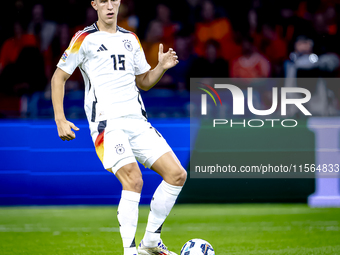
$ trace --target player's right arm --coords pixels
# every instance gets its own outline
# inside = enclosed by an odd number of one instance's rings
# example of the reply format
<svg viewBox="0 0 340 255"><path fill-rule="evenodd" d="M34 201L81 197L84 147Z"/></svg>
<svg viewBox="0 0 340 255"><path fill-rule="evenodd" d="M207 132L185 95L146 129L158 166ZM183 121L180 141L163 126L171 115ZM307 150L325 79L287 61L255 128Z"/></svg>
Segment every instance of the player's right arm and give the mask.
<svg viewBox="0 0 340 255"><path fill-rule="evenodd" d="M69 141L75 138L75 133L71 130L73 129L77 131L80 129L71 122L67 121L64 112L63 104L65 88L65 84L70 75L61 69L57 68L52 78L51 82L52 102L54 111L56 126L57 124L58 133L59 137L64 141L66 140Z"/></svg>

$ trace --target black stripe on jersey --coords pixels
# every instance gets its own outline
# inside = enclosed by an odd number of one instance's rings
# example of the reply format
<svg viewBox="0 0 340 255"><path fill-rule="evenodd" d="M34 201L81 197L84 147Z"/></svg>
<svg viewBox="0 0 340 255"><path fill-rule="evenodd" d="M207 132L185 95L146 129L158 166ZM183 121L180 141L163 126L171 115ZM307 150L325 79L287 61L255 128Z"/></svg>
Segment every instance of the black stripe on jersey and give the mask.
<svg viewBox="0 0 340 255"><path fill-rule="evenodd" d="M102 43L101 47L105 50L107 50L107 49Z"/></svg>
<svg viewBox="0 0 340 255"><path fill-rule="evenodd" d="M95 91L93 91L94 97L95 97L95 101L93 101L92 110L91 122L95 122L96 116L96 109L97 99L95 93ZM90 88L91 86L91 81L90 83Z"/></svg>
<svg viewBox="0 0 340 255"><path fill-rule="evenodd" d="M98 126L98 130L99 134L103 132L105 129L107 125L107 121L106 120L104 121L100 121Z"/></svg>
<svg viewBox="0 0 340 255"><path fill-rule="evenodd" d="M138 96L137 97L138 101L141 106L141 111L143 116L147 119L148 117L146 111L143 109L141 101L139 97L140 97L140 92L138 92Z"/></svg>
<svg viewBox="0 0 340 255"><path fill-rule="evenodd" d="M142 114L147 120L148 117L146 111L143 109L141 109Z"/></svg>
<svg viewBox="0 0 340 255"><path fill-rule="evenodd" d="M132 32L125 29L121 27L117 26L117 31L119 31L123 33L132 33Z"/></svg>
<svg viewBox="0 0 340 255"><path fill-rule="evenodd" d="M95 122L96 116L96 107L97 101L93 101L92 110L91 122Z"/></svg>
<svg viewBox="0 0 340 255"><path fill-rule="evenodd" d="M81 47L81 45L85 39L87 35L88 36L90 34L98 31L99 30L95 29L93 25L86 27L82 30L77 32L73 37L72 39L69 47L72 48L76 42L80 44L80 46L76 46L78 47ZM86 36L83 38L79 38L83 35Z"/></svg>
<svg viewBox="0 0 340 255"><path fill-rule="evenodd" d="M93 26L97 31L100 31L96 23L97 22L93 23L92 27Z"/></svg>
<svg viewBox="0 0 340 255"><path fill-rule="evenodd" d="M153 127L151 125L150 129L153 129L159 137L162 137L160 133ZM157 233L156 231L155 233Z"/></svg>
<svg viewBox="0 0 340 255"><path fill-rule="evenodd" d="M98 32L99 30L95 23L90 26L85 27L82 31L78 31L78 33L87 33L92 34L90 33Z"/></svg>
<svg viewBox="0 0 340 255"><path fill-rule="evenodd" d="M93 33L98 31L100 31L95 28L90 27L88 27L93 29L91 29L83 32L89 33Z"/></svg>

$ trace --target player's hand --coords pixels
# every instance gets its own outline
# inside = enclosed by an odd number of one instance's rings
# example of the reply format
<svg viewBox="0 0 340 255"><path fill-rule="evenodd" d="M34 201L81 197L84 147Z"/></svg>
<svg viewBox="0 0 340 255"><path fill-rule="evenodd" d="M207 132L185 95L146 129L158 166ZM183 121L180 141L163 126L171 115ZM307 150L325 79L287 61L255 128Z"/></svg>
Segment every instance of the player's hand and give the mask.
<svg viewBox="0 0 340 255"><path fill-rule="evenodd" d="M165 54L163 51L163 44L160 44L159 47L159 51L158 56L159 64L166 70L173 67L179 63L178 58L175 51L171 48Z"/></svg>
<svg viewBox="0 0 340 255"><path fill-rule="evenodd" d="M76 135L75 134L72 130L72 129L78 132L79 128L75 126L72 122L70 122L65 119L66 120L62 120L56 121L58 132L59 137L64 141L69 141L75 139Z"/></svg>

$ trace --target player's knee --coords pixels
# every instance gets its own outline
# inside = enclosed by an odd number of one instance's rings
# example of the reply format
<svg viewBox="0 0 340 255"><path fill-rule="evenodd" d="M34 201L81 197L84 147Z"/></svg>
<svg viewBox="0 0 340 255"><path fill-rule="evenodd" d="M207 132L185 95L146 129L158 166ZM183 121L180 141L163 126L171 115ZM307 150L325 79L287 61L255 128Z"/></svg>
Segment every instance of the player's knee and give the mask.
<svg viewBox="0 0 340 255"><path fill-rule="evenodd" d="M143 185L143 180L141 175L131 175L127 180L127 182L123 184L123 189L129 190L132 191L139 193L141 192Z"/></svg>
<svg viewBox="0 0 340 255"><path fill-rule="evenodd" d="M127 186L128 184L129 189L135 192L136 192L140 193L142 189L143 185L143 181L142 176L141 174L136 174L134 173L129 176Z"/></svg>
<svg viewBox="0 0 340 255"><path fill-rule="evenodd" d="M187 177L187 173L185 169L183 167L179 178L180 185L183 186L186 181Z"/></svg>
<svg viewBox="0 0 340 255"><path fill-rule="evenodd" d="M184 168L181 167L177 169L174 173L172 177L172 183L170 184L177 186L183 186L187 178L187 173Z"/></svg>
<svg viewBox="0 0 340 255"><path fill-rule="evenodd" d="M142 189L143 185L143 180L141 174L140 176L134 177L131 179L130 186L132 190L138 193L140 193Z"/></svg>
<svg viewBox="0 0 340 255"><path fill-rule="evenodd" d="M123 172L124 173L124 177L121 177L121 182L124 190L127 190L136 192L140 193L141 191L143 186L143 182L142 175L139 169L135 167L132 165L126 165L120 169L121 173Z"/></svg>

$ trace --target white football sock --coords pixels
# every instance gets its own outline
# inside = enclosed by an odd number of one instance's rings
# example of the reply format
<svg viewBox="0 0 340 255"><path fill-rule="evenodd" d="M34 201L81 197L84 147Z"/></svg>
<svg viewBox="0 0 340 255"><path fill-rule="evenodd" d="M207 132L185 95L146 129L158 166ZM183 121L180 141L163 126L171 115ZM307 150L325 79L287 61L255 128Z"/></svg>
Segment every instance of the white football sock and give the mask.
<svg viewBox="0 0 340 255"><path fill-rule="evenodd" d="M143 239L143 244L148 247L156 247L160 240L160 236L161 230L163 223L170 212L183 186L174 186L167 183L163 180L156 190L153 196L150 206L150 211L148 219L147 227L146 228L146 232Z"/></svg>
<svg viewBox="0 0 340 255"><path fill-rule="evenodd" d="M131 255L138 254L136 249L135 240L135 235L137 226L138 218L138 207L140 199L141 194L135 192L123 190L122 192L121 199L119 203L117 214L118 221L120 226L120 233L122 238L124 250L124 255Z"/></svg>
<svg viewBox="0 0 340 255"><path fill-rule="evenodd" d="M133 247L129 248L124 248L124 255L138 255L138 253L136 247Z"/></svg>

